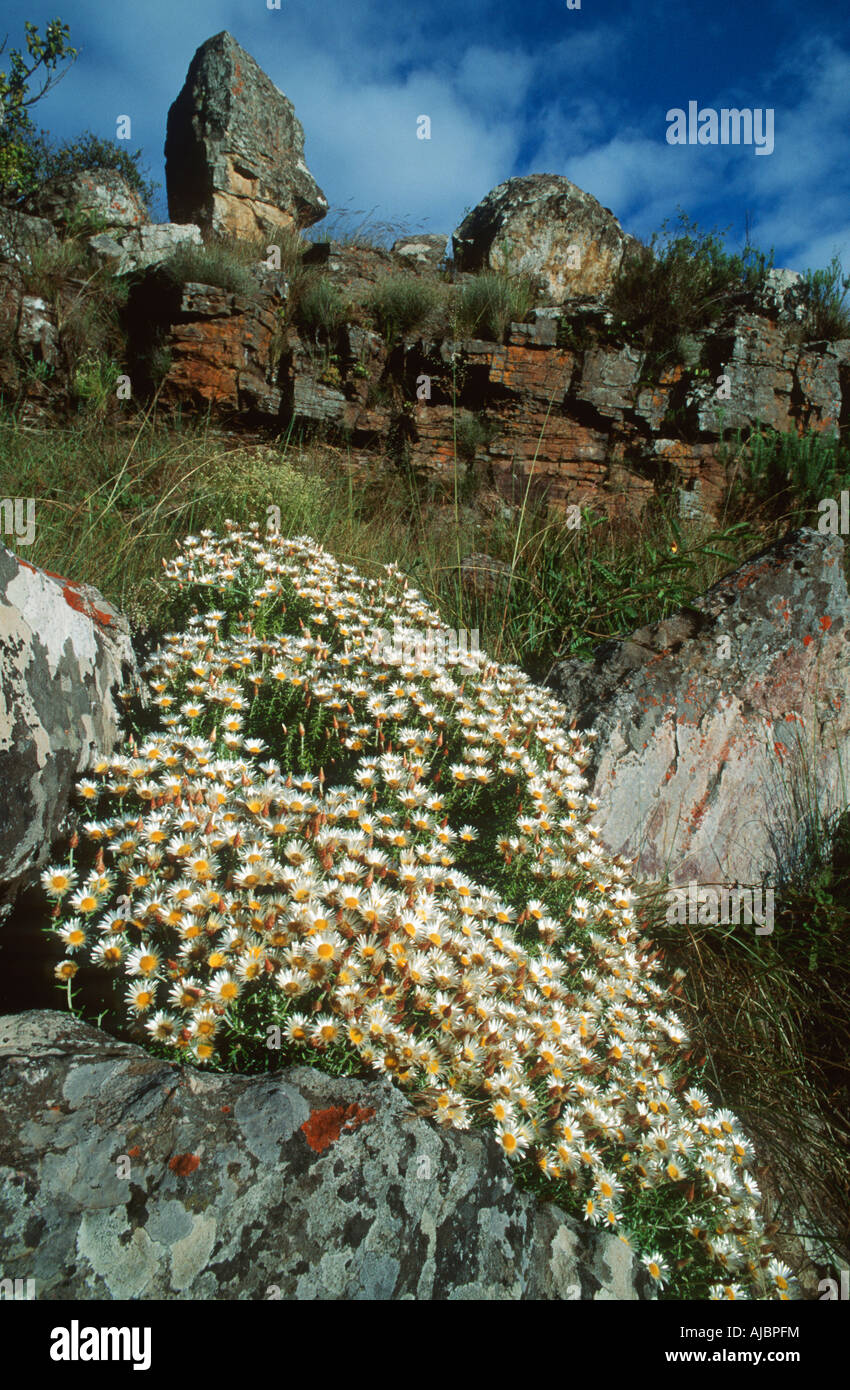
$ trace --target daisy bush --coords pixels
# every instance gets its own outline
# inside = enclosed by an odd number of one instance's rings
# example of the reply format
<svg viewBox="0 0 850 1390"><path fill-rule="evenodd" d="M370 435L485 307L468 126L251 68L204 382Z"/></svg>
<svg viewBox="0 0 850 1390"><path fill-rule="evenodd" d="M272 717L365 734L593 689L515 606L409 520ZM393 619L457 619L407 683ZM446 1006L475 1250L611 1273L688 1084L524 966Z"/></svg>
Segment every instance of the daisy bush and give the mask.
<svg viewBox="0 0 850 1390"><path fill-rule="evenodd" d="M450 1128L490 1125L519 1176L589 1222L632 1239L656 1283L674 1296L789 1297L790 1272L773 1258L758 1218L760 1192L748 1169L753 1153L735 1118L688 1081L682 1052L687 1040L655 953L642 935L635 894L624 866L602 850L583 774L595 732L569 729L566 709L517 669L446 640L449 632L397 568L367 579L305 538L288 539L228 523L225 534L187 537L165 574L176 586L181 629L167 634L144 668L150 715L119 755L103 758L78 788L90 814L67 862L42 876L67 956L56 972L69 986L81 963L114 973L129 1013L155 1046L194 1064L220 1068L238 1040L299 1051L321 1066L339 1058L382 1073L407 1091L418 1110Z"/></svg>

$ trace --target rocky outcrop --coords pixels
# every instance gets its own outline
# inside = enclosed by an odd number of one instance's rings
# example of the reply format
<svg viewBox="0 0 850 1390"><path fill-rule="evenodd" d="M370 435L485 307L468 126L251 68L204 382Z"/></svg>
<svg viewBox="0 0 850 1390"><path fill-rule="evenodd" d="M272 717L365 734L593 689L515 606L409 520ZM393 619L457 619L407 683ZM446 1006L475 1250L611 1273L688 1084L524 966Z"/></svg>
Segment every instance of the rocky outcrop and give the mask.
<svg viewBox="0 0 850 1390"><path fill-rule="evenodd" d="M308 227L326 214L329 205L304 162L304 132L292 105L245 50L225 31L207 40L194 54L183 88L169 110L165 151L169 214L172 222L195 222L206 232L244 236L271 235L277 227Z"/></svg>
<svg viewBox="0 0 850 1390"><path fill-rule="evenodd" d="M110 265L116 275L124 275L156 266L164 262L181 246L192 245L199 247L203 245L200 229L194 224L161 223L146 225L132 230L123 236L113 236L103 233L89 238L88 246L102 264Z"/></svg>
<svg viewBox="0 0 850 1390"><path fill-rule="evenodd" d="M506 269L536 277L545 289L549 302L556 304L585 295L602 295L611 285L630 241L615 217L593 197L560 175L537 174L512 178L494 188L465 218L452 236L454 261L459 270Z"/></svg>
<svg viewBox="0 0 850 1390"><path fill-rule="evenodd" d="M155 1059L138 1047L117 1041L66 1014L39 1011L0 1018L0 1263L5 1278L33 1278L37 1299L506 1299L633 1299L645 1296L645 1280L627 1246L612 1234L597 1232L516 1190L507 1161L492 1136L444 1130L418 1115L388 1080L328 1076L305 1066L257 1077L205 1074Z"/></svg>
<svg viewBox="0 0 850 1390"><path fill-rule="evenodd" d="M794 862L816 802L824 816L843 804L850 756L850 613L841 539L803 529L757 555L716 584L688 610L633 634L626 641L602 643L590 664L575 659L558 664L548 682L583 728L594 727L600 733L588 773L603 844L652 878L668 874L672 884L761 884L764 874L776 879Z"/></svg>
<svg viewBox="0 0 850 1390"><path fill-rule="evenodd" d="M417 236L408 236L397 239L392 245L391 252L402 264L413 267L422 266L435 269L444 263L446 256L446 248L448 239L445 234L421 234Z"/></svg>
<svg viewBox="0 0 850 1390"><path fill-rule="evenodd" d="M97 755L111 752L119 739L118 688L136 681L138 674L126 621L96 590L38 569L6 549L0 549L0 858L0 908L5 909L25 881L45 863L69 807L76 778L91 768Z"/></svg>
<svg viewBox="0 0 850 1390"><path fill-rule="evenodd" d="M87 217L96 222L100 230L107 231L117 230L121 232L144 225L149 220L146 208L137 193L117 171L97 169L57 176L47 181L26 199L26 211L48 220L54 227L66 228Z"/></svg>

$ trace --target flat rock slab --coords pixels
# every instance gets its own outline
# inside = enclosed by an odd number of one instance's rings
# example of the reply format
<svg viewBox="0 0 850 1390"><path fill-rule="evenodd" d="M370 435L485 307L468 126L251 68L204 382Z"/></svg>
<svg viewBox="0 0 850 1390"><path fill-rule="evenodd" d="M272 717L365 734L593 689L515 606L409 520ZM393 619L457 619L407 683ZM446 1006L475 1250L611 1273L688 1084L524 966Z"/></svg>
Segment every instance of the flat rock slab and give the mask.
<svg viewBox="0 0 850 1390"><path fill-rule="evenodd" d="M781 875L799 852L815 799L824 816L843 806L850 767L850 605L844 573L842 539L804 529L757 554L673 618L633 633L627 641L602 643L590 664L574 659L557 665L548 681L581 729L596 728L599 735L587 773L604 844L650 878L668 875L671 883L750 885Z"/></svg>
<svg viewBox="0 0 850 1390"><path fill-rule="evenodd" d="M515 1189L507 1160L490 1135L443 1130L418 1116L389 1081L330 1077L305 1066L257 1077L205 1073L157 1060L138 1047L117 1041L64 1013L37 1011L0 1018L0 1269L4 1278L34 1278L37 1299L631 1299L645 1296L646 1281L627 1246L611 1233L596 1232Z"/></svg>
<svg viewBox="0 0 850 1390"><path fill-rule="evenodd" d="M40 569L0 546L0 902L8 902L34 870L44 866L69 806L76 778L90 769L98 755L111 753L120 737L118 690L139 680L127 621L94 589Z"/></svg>

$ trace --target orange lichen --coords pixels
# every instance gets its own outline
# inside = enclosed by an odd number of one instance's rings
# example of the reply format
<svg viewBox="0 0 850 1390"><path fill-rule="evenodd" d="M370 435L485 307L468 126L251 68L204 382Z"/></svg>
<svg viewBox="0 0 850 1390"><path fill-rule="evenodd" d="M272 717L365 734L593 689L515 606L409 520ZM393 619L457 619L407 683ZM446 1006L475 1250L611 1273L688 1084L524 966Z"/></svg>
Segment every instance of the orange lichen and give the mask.
<svg viewBox="0 0 850 1390"><path fill-rule="evenodd" d="M345 1108L340 1106L311 1112L310 1118L300 1127L308 1143L315 1152L322 1152L340 1137L342 1132L351 1132L373 1116L375 1112L372 1107L360 1108L354 1103Z"/></svg>

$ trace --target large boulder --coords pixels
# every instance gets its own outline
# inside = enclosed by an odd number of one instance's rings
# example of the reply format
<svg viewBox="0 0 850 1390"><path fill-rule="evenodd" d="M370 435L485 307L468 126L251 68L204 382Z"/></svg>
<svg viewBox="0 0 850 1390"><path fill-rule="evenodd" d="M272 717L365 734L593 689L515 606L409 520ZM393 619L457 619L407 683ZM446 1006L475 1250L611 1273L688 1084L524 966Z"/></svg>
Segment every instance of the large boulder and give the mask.
<svg viewBox="0 0 850 1390"><path fill-rule="evenodd" d="M841 539L804 529L767 548L716 584L687 610L634 633L628 640L602 643L590 664L573 658L556 666L549 682L583 729L595 727L599 735L588 774L603 843L653 879L668 874L671 883L759 885L766 876L777 882L795 862L816 807L827 817L842 806L850 757L850 615Z"/></svg>
<svg viewBox="0 0 850 1390"><path fill-rule="evenodd" d="M194 54L183 88L169 110L165 151L169 214L172 222L196 222L205 232L243 236L272 235L277 228L310 226L326 214L329 205L304 162L304 133L293 106L248 53L225 31L207 40Z"/></svg>
<svg viewBox="0 0 850 1390"><path fill-rule="evenodd" d="M199 227L193 224L178 224L169 222L148 225L133 229L123 236L117 237L103 233L90 238L88 245L101 264L110 265L116 275L125 275L160 265L171 257L176 250L183 246L190 245L201 248L203 243Z"/></svg>
<svg viewBox="0 0 850 1390"><path fill-rule="evenodd" d="M36 1298L69 1299L633 1299L645 1296L645 1278L628 1247L613 1234L593 1230L518 1190L493 1136L442 1129L420 1117L386 1078L331 1077L306 1066L255 1077L203 1073L153 1058L140 1048L114 1039L64 1013L36 1011L0 1018L0 1262L5 1278L33 1278Z"/></svg>
<svg viewBox="0 0 850 1390"><path fill-rule="evenodd" d="M512 178L494 188L465 218L452 236L455 266L463 271L507 269L537 278L549 302L559 304L570 298L604 295L612 283L630 240L611 211L566 178L558 175L537 174Z"/></svg>
<svg viewBox="0 0 850 1390"><path fill-rule="evenodd" d="M97 224L97 230L125 232L148 223L148 215L141 197L116 170L84 170L68 175L60 175L48 180L26 199L26 211L48 220L52 224L64 229L72 228L83 219Z"/></svg>
<svg viewBox="0 0 850 1390"><path fill-rule="evenodd" d="M68 809L76 778L91 769L98 755L111 753L120 737L118 689L139 679L127 621L94 589L38 569L5 548L0 548L0 866L0 913L4 915L21 885L46 863Z"/></svg>

